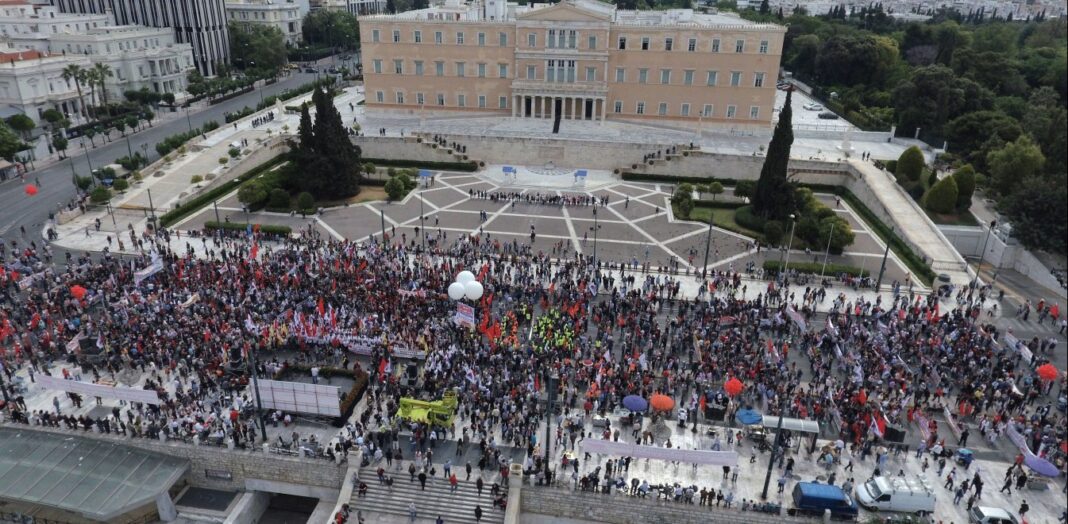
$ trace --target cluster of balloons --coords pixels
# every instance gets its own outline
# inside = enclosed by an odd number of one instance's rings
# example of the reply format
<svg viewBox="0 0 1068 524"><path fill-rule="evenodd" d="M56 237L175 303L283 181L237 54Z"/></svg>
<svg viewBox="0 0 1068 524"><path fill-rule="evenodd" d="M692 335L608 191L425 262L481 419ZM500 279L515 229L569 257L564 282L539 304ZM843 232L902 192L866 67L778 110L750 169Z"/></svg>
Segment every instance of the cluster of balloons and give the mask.
<svg viewBox="0 0 1068 524"><path fill-rule="evenodd" d="M455 300L460 300L464 298L471 300L477 300L482 297L484 290L483 285L477 281L475 276L471 271L464 270L457 274L456 281L449 285L447 292L450 299Z"/></svg>

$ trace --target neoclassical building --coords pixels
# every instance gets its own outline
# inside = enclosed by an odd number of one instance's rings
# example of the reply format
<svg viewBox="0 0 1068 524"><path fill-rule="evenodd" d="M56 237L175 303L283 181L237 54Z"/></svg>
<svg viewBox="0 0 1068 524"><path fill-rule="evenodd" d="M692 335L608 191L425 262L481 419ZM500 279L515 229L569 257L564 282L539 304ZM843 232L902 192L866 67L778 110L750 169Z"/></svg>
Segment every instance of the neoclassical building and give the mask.
<svg viewBox="0 0 1068 524"><path fill-rule="evenodd" d="M448 0L445 4L395 15L361 17L361 39L368 109L386 110L459 111L528 117L596 120L613 119L653 119L764 127L771 125L785 27L771 24L759 24L723 14L699 14L687 9L659 11L627 11L593 0L565 0L556 4L521 5L494 0L463 4L458 0Z"/></svg>

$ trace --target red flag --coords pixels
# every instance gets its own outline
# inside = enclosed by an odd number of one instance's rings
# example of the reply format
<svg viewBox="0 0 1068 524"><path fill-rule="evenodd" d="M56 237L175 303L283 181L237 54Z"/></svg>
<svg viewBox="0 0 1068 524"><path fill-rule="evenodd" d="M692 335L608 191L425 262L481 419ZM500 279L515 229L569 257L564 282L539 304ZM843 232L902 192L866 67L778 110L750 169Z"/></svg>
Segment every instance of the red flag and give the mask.
<svg viewBox="0 0 1068 524"><path fill-rule="evenodd" d="M318 298L318 303L317 308L320 315L321 316L325 316L326 308L325 310L325 305L324 301L322 297Z"/></svg>
<svg viewBox="0 0 1068 524"><path fill-rule="evenodd" d="M256 260L258 256L258 243L254 242L253 243L250 250L251 260Z"/></svg>

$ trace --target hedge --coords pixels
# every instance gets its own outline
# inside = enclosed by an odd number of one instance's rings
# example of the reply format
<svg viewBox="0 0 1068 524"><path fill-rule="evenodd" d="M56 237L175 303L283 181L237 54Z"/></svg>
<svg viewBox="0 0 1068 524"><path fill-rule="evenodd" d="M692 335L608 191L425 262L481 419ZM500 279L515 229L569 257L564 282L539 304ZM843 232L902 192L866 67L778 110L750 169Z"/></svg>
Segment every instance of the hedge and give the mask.
<svg viewBox="0 0 1068 524"><path fill-rule="evenodd" d="M847 274L851 276L858 277L864 274L871 277L871 271L866 271L858 267L839 264L834 264L828 263L824 271L823 263L803 262L789 262L788 268L797 272L811 274L820 274L822 269L825 275L834 275ZM765 275L777 275L783 266L783 263L778 260L766 260L763 264Z"/></svg>
<svg viewBox="0 0 1068 524"><path fill-rule="evenodd" d="M478 170L478 165L475 161L457 162L423 161L411 160L380 159L376 158L362 158L360 163L372 163L377 167L396 167L453 171L462 171L473 172Z"/></svg>
<svg viewBox="0 0 1068 524"><path fill-rule="evenodd" d="M205 205L235 190L245 181L255 177L285 161L284 156L280 156L258 166L247 173L225 183L179 205L172 210L164 214L160 218L161 227L168 227L196 211Z"/></svg>
<svg viewBox="0 0 1068 524"><path fill-rule="evenodd" d="M678 183L687 182L696 184L717 181L726 186L733 186L737 184L737 179L715 177L713 176L702 177L698 176L683 176L649 173L639 173L626 171L621 174L623 181L653 182Z"/></svg>
<svg viewBox="0 0 1068 524"><path fill-rule="evenodd" d="M699 207L719 209L740 209L738 208L749 206L747 203L735 201L718 201L714 200L710 201L701 199L702 200L695 200L694 203L695 207ZM702 193L703 196L706 193Z"/></svg>
<svg viewBox="0 0 1068 524"><path fill-rule="evenodd" d="M209 230L242 231L248 230L249 224L237 222L223 222L209 221L204 223L204 229ZM289 226L266 224L252 224L258 226L261 233L279 235L290 235L292 231Z"/></svg>
<svg viewBox="0 0 1068 524"><path fill-rule="evenodd" d="M937 276L919 256L879 219L875 215L872 211L855 196L852 192L840 186L835 193L846 201L850 206L870 227L901 259L909 269L919 277L924 284L930 286Z"/></svg>

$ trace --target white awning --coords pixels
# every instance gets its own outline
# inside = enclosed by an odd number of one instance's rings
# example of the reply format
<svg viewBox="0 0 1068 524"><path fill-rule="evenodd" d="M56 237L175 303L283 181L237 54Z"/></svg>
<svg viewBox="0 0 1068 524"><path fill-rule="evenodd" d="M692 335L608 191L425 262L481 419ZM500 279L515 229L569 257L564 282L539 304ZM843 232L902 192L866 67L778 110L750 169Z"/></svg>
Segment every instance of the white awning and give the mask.
<svg viewBox="0 0 1068 524"><path fill-rule="evenodd" d="M820 431L819 423L815 421L811 420L792 418L783 418L782 423L782 429L806 433L818 434ZM772 429L777 429L779 422L779 417L769 416L764 415L762 424L765 428Z"/></svg>
<svg viewBox="0 0 1068 524"><path fill-rule="evenodd" d="M630 443L588 438L580 441L580 447L583 451L596 454L664 460L670 460L696 464L738 466L738 454L733 451L721 451L691 450L676 448L666 448L655 446L634 444Z"/></svg>

